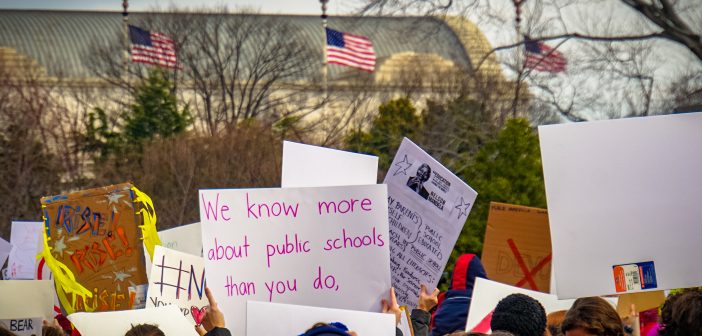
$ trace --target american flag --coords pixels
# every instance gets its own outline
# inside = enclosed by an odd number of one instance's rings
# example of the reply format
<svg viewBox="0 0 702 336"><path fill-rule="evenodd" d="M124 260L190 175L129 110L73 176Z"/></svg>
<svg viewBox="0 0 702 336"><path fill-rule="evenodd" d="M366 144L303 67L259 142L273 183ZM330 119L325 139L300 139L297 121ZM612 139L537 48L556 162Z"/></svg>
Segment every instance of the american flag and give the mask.
<svg viewBox="0 0 702 336"><path fill-rule="evenodd" d="M174 41L164 34L148 31L135 26L129 25L130 46L131 58L132 62L162 66L168 68L180 68L176 57Z"/></svg>
<svg viewBox="0 0 702 336"><path fill-rule="evenodd" d="M368 38L364 36L355 35L326 28L326 32L327 44L326 48L327 54L327 62L330 63L348 66L372 72L375 66L376 56L373 47L372 41Z"/></svg>
<svg viewBox="0 0 702 336"><path fill-rule="evenodd" d="M539 71L555 73L562 72L566 70L567 61L563 54L559 52L539 41L535 41L525 36L525 40L526 58L525 67Z"/></svg>

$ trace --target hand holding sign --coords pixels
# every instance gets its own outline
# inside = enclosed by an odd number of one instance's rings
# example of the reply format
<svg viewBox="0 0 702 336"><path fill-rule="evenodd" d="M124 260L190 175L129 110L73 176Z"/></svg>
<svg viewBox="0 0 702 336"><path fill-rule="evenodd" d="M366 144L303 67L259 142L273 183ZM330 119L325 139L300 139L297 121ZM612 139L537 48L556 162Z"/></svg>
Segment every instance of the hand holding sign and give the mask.
<svg viewBox="0 0 702 336"><path fill-rule="evenodd" d="M423 310L428 312L434 307L438 304L438 296L440 292L438 288L437 288L430 294L426 285L421 283L420 293L418 302L417 309Z"/></svg>
<svg viewBox="0 0 702 336"><path fill-rule="evenodd" d="M390 301L383 299L381 300L382 306L382 313L393 314L395 315L396 326L400 322L402 311L399 306L396 299L395 290L393 286L390 292Z"/></svg>
<svg viewBox="0 0 702 336"><path fill-rule="evenodd" d="M225 328L225 321L224 316L222 312L219 308L217 303L210 289L207 287L205 290L206 294L209 304L205 309L204 316L201 316L201 321L199 321L195 328L199 335L203 336L208 332L217 327L221 328Z"/></svg>

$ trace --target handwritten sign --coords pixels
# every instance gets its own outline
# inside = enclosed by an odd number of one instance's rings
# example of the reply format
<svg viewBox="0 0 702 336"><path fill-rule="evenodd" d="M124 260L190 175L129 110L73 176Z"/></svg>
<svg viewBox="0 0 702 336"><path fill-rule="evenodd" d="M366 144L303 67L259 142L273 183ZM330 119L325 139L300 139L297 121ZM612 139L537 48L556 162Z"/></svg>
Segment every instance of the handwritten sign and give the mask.
<svg viewBox="0 0 702 336"><path fill-rule="evenodd" d="M491 280L515 286L548 293L550 284L551 259L552 261L550 234L548 222L548 213L545 209L491 202L485 236L482 258L483 265Z"/></svg>
<svg viewBox="0 0 702 336"><path fill-rule="evenodd" d="M467 319L466 327L466 331L472 331L485 333L489 332L490 321L492 313L500 300L512 294L525 294L535 299L541 303L547 314L557 311L570 309L576 299L559 300L557 296L553 295L520 288L481 278L476 278L476 282L474 288ZM605 298L613 307L617 306L617 298Z"/></svg>
<svg viewBox="0 0 702 336"><path fill-rule="evenodd" d="M203 258L161 247L156 245L152 267L150 271L146 308L158 307L173 304L179 307L184 316L194 324L201 324L201 319L204 314L204 307L208 305L204 290L206 286L204 264Z"/></svg>
<svg viewBox="0 0 702 336"><path fill-rule="evenodd" d="M8 277L11 279L35 279L36 261L36 256L41 250L41 246L43 231L43 223L39 222L21 221L13 221L11 227L11 238L10 242L12 247L9 255L8 270Z"/></svg>
<svg viewBox="0 0 702 336"><path fill-rule="evenodd" d="M284 141L283 148L281 187L310 187L377 184L378 162L378 157L292 142Z"/></svg>
<svg viewBox="0 0 702 336"><path fill-rule="evenodd" d="M37 317L42 317L48 320L52 320L54 315L53 310L53 285L52 281L44 280L5 280L0 282L0 298L2 298L2 304L0 304L0 319L23 319Z"/></svg>
<svg viewBox="0 0 702 336"><path fill-rule="evenodd" d="M144 307L147 285L142 239L149 226L143 223L143 207L134 201L136 189L129 184L121 184L113 186L76 192L65 195L42 198L46 229L47 245L43 255L54 276L57 294L63 309L70 313L77 311L104 311L130 309Z"/></svg>
<svg viewBox="0 0 702 336"><path fill-rule="evenodd" d="M234 334L241 335L245 332L246 300L253 300L379 312L381 299L389 294L390 284L387 211L387 190L385 185L361 186L310 188L216 190L201 190L199 195L205 265L208 285L214 293Z"/></svg>
<svg viewBox="0 0 702 336"><path fill-rule="evenodd" d="M471 210L477 194L474 190L411 141L405 137L384 180L388 187L388 208L390 228L390 243L392 282L396 290L398 303L412 308L416 307L421 283L426 284L430 287L436 287L456 241Z"/></svg>
<svg viewBox="0 0 702 336"><path fill-rule="evenodd" d="M32 318L10 319L0 319L0 325L4 326L7 330L13 333L13 335L20 336L35 336L42 335L42 328L43 318Z"/></svg>
<svg viewBox="0 0 702 336"><path fill-rule="evenodd" d="M131 329L133 325L144 324L149 324L156 325L166 335L198 336L195 329L176 306L172 305L149 309L140 309L92 313L88 313L82 312L69 315L68 318L75 326L82 336L124 336L127 331Z"/></svg>
<svg viewBox="0 0 702 336"><path fill-rule="evenodd" d="M303 333L317 323L321 322L325 323L340 322L359 335L395 335L395 315L347 310L284 304L265 302L249 301L247 305L247 335L297 335Z"/></svg>
<svg viewBox="0 0 702 336"><path fill-rule="evenodd" d="M702 197L702 131L702 113L681 114L543 126L538 127L546 191L558 297L569 298L693 287L702 285L702 272L698 269L702 254L698 237L702 237L702 207L698 204Z"/></svg>
<svg viewBox="0 0 702 336"><path fill-rule="evenodd" d="M158 233L163 247L197 256L202 256L201 223L193 223L191 224L183 225L169 229L160 231Z"/></svg>

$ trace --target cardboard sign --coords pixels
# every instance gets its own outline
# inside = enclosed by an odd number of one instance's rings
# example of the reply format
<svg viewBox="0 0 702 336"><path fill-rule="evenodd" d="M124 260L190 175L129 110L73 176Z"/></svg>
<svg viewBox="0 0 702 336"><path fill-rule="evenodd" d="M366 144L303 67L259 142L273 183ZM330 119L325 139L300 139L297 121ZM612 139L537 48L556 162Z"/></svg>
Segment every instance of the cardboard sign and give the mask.
<svg viewBox="0 0 702 336"><path fill-rule="evenodd" d="M541 303L547 314L557 311L570 309L576 299L559 300L557 296L520 288L481 278L476 278L476 280L471 301L466 326L466 331L472 331L485 333L489 331L490 322L492 313L500 300L512 294L525 294L535 299ZM615 308L617 304L617 298L605 298Z"/></svg>
<svg viewBox="0 0 702 336"><path fill-rule="evenodd" d="M283 146L282 173L281 186L285 188L294 187L312 187L377 184L378 157L292 142L284 141Z"/></svg>
<svg viewBox="0 0 702 336"><path fill-rule="evenodd" d="M558 297L568 298L692 287L702 285L702 274L699 270L699 262L702 258L698 237L702 237L702 207L698 204L702 197L702 145L702 113L684 114L543 126L539 127L541 150L546 188Z"/></svg>
<svg viewBox="0 0 702 336"><path fill-rule="evenodd" d="M51 268L56 284L56 290L63 309L68 313L76 311L104 311L130 309L144 307L147 285L142 238L146 243L149 239L144 233L149 231L151 225L155 233L155 223L145 223L144 217L151 214L144 207L142 202L135 202L135 195L138 191L129 184L121 184L113 186L76 192L65 195L42 198L46 228L47 244L43 255L47 264Z"/></svg>
<svg viewBox="0 0 702 336"><path fill-rule="evenodd" d="M0 238L0 269L2 269L10 253L11 249L11 244L2 238Z"/></svg>
<svg viewBox="0 0 702 336"><path fill-rule="evenodd" d="M475 191L411 141L405 137L402 142L384 181L388 186L388 211L389 215L392 282L396 290L398 303L412 308L416 307L421 284L426 284L431 290L437 285L453 248L467 218L477 195Z"/></svg>
<svg viewBox="0 0 702 336"><path fill-rule="evenodd" d="M666 299L665 293L662 291L653 291L649 292L645 292L624 294L618 296L619 300L618 301L617 310L620 316L624 317L629 315L631 306L633 304L635 305L637 312L641 312L659 308L664 303Z"/></svg>
<svg viewBox="0 0 702 336"><path fill-rule="evenodd" d="M144 324L149 324L156 325L166 335L173 335L196 336L198 335L193 326L185 318L176 306L171 305L157 308L93 313L75 313L68 316L68 318L75 326L82 336L124 336L127 331L131 329L133 325Z"/></svg>
<svg viewBox="0 0 702 336"><path fill-rule="evenodd" d="M205 295L205 274L203 258L161 247L156 245L152 267L150 271L149 284L147 295L146 308L158 307L172 304L178 306L185 317L193 324L199 325L204 314L204 308L209 304Z"/></svg>
<svg viewBox="0 0 702 336"><path fill-rule="evenodd" d="M44 280L5 280L0 282L0 298L2 298L2 304L0 304L0 319L23 319L37 317L42 317L48 320L52 320L54 315L53 310L53 285L52 281Z"/></svg>
<svg viewBox="0 0 702 336"><path fill-rule="evenodd" d="M11 249L8 260L8 269L7 274L9 279L35 279L36 267L36 257L41 250L41 246L43 231L43 222L17 221L13 221L11 228Z"/></svg>
<svg viewBox="0 0 702 336"><path fill-rule="evenodd" d="M180 226L158 232L163 247L197 256L202 256L201 223L194 223Z"/></svg>
<svg viewBox="0 0 702 336"><path fill-rule="evenodd" d="M38 336L42 335L43 318L39 317L40 318L32 318L10 319L0 319L0 325L4 326L7 330L13 333L13 335L20 336Z"/></svg>
<svg viewBox="0 0 702 336"><path fill-rule="evenodd" d="M356 186L315 188L201 190L199 195L205 265L208 286L213 292L234 334L241 335L245 330L246 300L254 300L369 311L380 311L381 298L389 296L390 283L387 208L387 190L385 185Z"/></svg>
<svg viewBox="0 0 702 336"><path fill-rule="evenodd" d="M395 315L387 314L304 306L265 302L249 301L247 305L247 315L246 319L247 331L246 335L297 335L303 333L315 324L320 322L324 323L341 322L351 331L355 331L359 335L395 335Z"/></svg>
<svg viewBox="0 0 702 336"><path fill-rule="evenodd" d="M543 209L501 203L491 202L487 223L482 255L482 261L486 271L491 280L514 286L548 293L550 288L551 258L552 260L550 236L547 211Z"/></svg>

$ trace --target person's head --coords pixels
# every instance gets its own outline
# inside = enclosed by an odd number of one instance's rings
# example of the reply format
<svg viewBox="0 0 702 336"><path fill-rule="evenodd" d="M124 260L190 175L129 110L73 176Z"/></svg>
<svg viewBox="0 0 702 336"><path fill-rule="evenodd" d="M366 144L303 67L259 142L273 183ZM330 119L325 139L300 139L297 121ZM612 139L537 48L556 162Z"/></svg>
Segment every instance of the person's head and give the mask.
<svg viewBox="0 0 702 336"><path fill-rule="evenodd" d="M551 336L564 336L561 330L561 326L567 312L566 310L559 311L553 312L547 315L547 330Z"/></svg>
<svg viewBox="0 0 702 336"><path fill-rule="evenodd" d="M163 332L157 326L149 324L139 324L137 325L133 325L132 328L125 333L125 336L165 336Z"/></svg>
<svg viewBox="0 0 702 336"><path fill-rule="evenodd" d="M497 305L493 313L491 323L491 329L496 332L499 331L509 332L517 336L543 336L546 328L546 314L542 305L536 300L524 294L511 294L500 301Z"/></svg>
<svg viewBox="0 0 702 336"><path fill-rule="evenodd" d="M695 289L686 289L683 292L669 296L663 306L661 312L661 327L659 331L659 336L679 336L683 335L690 336L697 336L702 335L702 291Z"/></svg>
<svg viewBox="0 0 702 336"><path fill-rule="evenodd" d="M340 322L326 323L320 322L315 324L304 333L298 336L358 336L354 331L349 331L347 326Z"/></svg>
<svg viewBox="0 0 702 336"><path fill-rule="evenodd" d="M566 314L561 326L561 330L565 336L624 336L622 321L619 315L612 305L605 300L599 297L587 297L577 299Z"/></svg>
<svg viewBox="0 0 702 336"><path fill-rule="evenodd" d="M42 327L42 336L66 336L66 334L61 328L54 326L48 325L46 325Z"/></svg>
<svg viewBox="0 0 702 336"><path fill-rule="evenodd" d="M14 336L17 334L15 334L6 328L4 325L0 324L0 336Z"/></svg>
<svg viewBox="0 0 702 336"><path fill-rule="evenodd" d="M429 165L424 163L420 165L420 166L417 170L416 175L419 180L423 182L425 182L429 180L431 173L431 169Z"/></svg>

